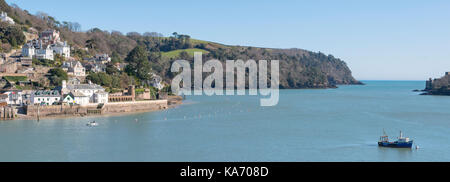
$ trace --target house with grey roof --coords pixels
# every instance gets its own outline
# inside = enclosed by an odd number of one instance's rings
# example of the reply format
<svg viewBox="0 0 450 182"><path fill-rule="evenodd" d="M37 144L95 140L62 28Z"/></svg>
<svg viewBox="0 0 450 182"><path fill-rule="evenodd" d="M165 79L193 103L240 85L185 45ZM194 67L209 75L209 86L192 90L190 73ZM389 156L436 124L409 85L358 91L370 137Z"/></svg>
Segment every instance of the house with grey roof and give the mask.
<svg viewBox="0 0 450 182"><path fill-rule="evenodd" d="M59 101L60 103L61 96L60 92L57 90L39 90L37 91L33 91L31 95L31 104L36 105L58 105Z"/></svg>
<svg viewBox="0 0 450 182"><path fill-rule="evenodd" d="M63 94L67 94L72 93L76 97L77 93L81 99L81 93L89 98L89 103L107 103L108 101L108 94L102 86L89 82L88 84L68 84L67 81L63 80L62 82L62 86L58 88L61 92ZM73 98L76 100L77 98Z"/></svg>
<svg viewBox="0 0 450 182"><path fill-rule="evenodd" d="M68 75L75 76L86 76L85 71L86 71L83 65L78 61L64 61L62 65L62 69L68 73Z"/></svg>

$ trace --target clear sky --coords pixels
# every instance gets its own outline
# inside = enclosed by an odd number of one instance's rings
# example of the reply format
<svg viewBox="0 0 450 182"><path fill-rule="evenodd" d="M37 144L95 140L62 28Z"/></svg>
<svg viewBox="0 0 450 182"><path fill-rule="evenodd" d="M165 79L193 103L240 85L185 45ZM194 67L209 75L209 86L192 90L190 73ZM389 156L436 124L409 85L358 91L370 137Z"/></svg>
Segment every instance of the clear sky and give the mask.
<svg viewBox="0 0 450 182"><path fill-rule="evenodd" d="M257 0L253 1L233 0L222 1L198 0L183 1L179 0L150 1L144 0L10 0L6 0L9 4L13 3L33 13L40 11L45 12L61 21L79 22L84 30L96 27L106 30L117 30L124 33L132 31L140 32L153 31L162 33L167 36L174 32L191 35L193 38L212 41L232 45L242 45L277 48L300 48L333 55L344 60L351 69L356 79L365 80L422 80L432 77L441 77L445 71L450 71L450 0L432 1L405 0L387 1L381 0L368 2L359 0L349 1L322 0L296 1L275 1Z"/></svg>

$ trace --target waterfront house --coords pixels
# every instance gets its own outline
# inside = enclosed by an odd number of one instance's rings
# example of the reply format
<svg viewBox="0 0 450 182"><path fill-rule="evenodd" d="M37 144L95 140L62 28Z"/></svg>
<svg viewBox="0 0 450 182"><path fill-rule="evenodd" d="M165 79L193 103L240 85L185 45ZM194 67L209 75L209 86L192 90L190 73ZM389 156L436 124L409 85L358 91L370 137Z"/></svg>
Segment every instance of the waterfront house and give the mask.
<svg viewBox="0 0 450 182"><path fill-rule="evenodd" d="M75 105L77 105L84 106L89 104L89 97L86 95L80 92L71 92L68 94L64 94L64 95L61 100L62 104Z"/></svg>
<svg viewBox="0 0 450 182"><path fill-rule="evenodd" d="M64 61L62 65L62 69L68 73L68 75L73 76L86 76L85 69L83 65L78 61Z"/></svg>
<svg viewBox="0 0 450 182"><path fill-rule="evenodd" d="M108 102L109 96L108 98L109 93L104 91L98 91L93 95L94 97L94 103L108 103Z"/></svg>
<svg viewBox="0 0 450 182"><path fill-rule="evenodd" d="M0 106L6 106L7 105L8 95L6 94L0 94Z"/></svg>
<svg viewBox="0 0 450 182"><path fill-rule="evenodd" d="M62 94L77 93L81 93L85 95L89 98L89 103L107 103L108 101L108 93L106 93L104 88L101 86L90 82L87 84L67 84L67 80L63 80L62 82L62 86L58 88L56 88L60 90Z"/></svg>
<svg viewBox="0 0 450 182"><path fill-rule="evenodd" d="M22 90L9 90L3 93L4 94L8 96L6 100L7 104L10 105L20 106L24 105L23 98L24 98L23 96L24 92L23 94Z"/></svg>
<svg viewBox="0 0 450 182"><path fill-rule="evenodd" d="M61 100L61 102L64 106L64 104L71 105L75 104L75 101L73 95L69 93L70 94L64 94Z"/></svg>
<svg viewBox="0 0 450 182"><path fill-rule="evenodd" d="M36 105L56 105L60 102L61 96L60 92L56 90L37 90L39 91L34 91L31 95L31 104Z"/></svg>
<svg viewBox="0 0 450 182"><path fill-rule="evenodd" d="M12 18L7 15L7 13L2 11L0 15L0 21L2 22L6 22L10 24L15 24L14 20Z"/></svg>
<svg viewBox="0 0 450 182"><path fill-rule="evenodd" d="M83 106L88 105L90 102L90 98L89 96L77 91L73 92L71 92L70 95L72 95L74 100L74 103L78 105Z"/></svg>

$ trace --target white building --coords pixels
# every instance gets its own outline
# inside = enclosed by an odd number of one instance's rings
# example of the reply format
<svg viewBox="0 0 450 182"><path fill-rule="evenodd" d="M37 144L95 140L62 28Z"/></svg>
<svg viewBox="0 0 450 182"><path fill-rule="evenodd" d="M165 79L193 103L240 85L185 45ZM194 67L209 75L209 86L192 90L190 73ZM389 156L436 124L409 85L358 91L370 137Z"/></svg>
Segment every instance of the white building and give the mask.
<svg viewBox="0 0 450 182"><path fill-rule="evenodd" d="M39 39L35 39L27 42L22 48L22 56L25 57L41 59L45 59L54 60L54 54L58 54L66 58L70 58L70 45L66 42L61 42L60 39L59 32L55 30L46 30L41 33Z"/></svg>
<svg viewBox="0 0 450 182"><path fill-rule="evenodd" d="M24 93L20 90L10 90L3 93L4 94L8 95L8 99L6 101L8 105L15 105L20 106L24 105L23 98L24 100Z"/></svg>
<svg viewBox="0 0 450 182"><path fill-rule="evenodd" d="M37 91L34 91L31 95L31 104L36 105L56 105L60 102L61 96L60 92L56 90L41 90Z"/></svg>
<svg viewBox="0 0 450 182"><path fill-rule="evenodd" d="M64 94L61 100L62 104L74 105L75 103L74 96L71 94Z"/></svg>
<svg viewBox="0 0 450 182"><path fill-rule="evenodd" d="M43 59L54 60L54 56L52 47L49 45L44 45L43 46L42 41L35 40L27 42L23 47L22 45L22 56L25 57L32 58Z"/></svg>
<svg viewBox="0 0 450 182"><path fill-rule="evenodd" d="M76 76L86 76L85 69L82 64L78 61L64 61L62 65L63 70L64 70L69 74L67 75Z"/></svg>
<svg viewBox="0 0 450 182"><path fill-rule="evenodd" d="M60 55L66 58L70 58L70 47L67 43L67 41L63 42L56 42L56 43L51 45L51 48L54 52L55 53Z"/></svg>
<svg viewBox="0 0 450 182"><path fill-rule="evenodd" d="M152 74L152 79L151 83L153 87L158 88L156 89L160 90L164 88L164 85L162 83L162 78L159 76L153 73Z"/></svg>
<svg viewBox="0 0 450 182"><path fill-rule="evenodd" d="M35 49L35 58L39 59L43 59L54 60L54 56L53 51L51 48L51 46L47 45L48 46L44 46L39 49Z"/></svg>
<svg viewBox="0 0 450 182"><path fill-rule="evenodd" d="M75 104L82 106L88 105L90 102L90 98L89 96L84 94L80 92L74 91L76 92L71 92L71 96L72 94L75 102Z"/></svg>
<svg viewBox="0 0 450 182"><path fill-rule="evenodd" d="M90 83L88 84L67 84L67 81L63 80L62 85L60 89L62 94L67 94L71 93L75 94L76 93L80 93L88 97L89 99L89 103L107 103L108 101L108 93L106 93L104 88L99 85Z"/></svg>
<svg viewBox="0 0 450 182"><path fill-rule="evenodd" d="M109 95L110 94L104 91L99 91L95 93L94 94L94 103L108 103L109 97L108 97Z"/></svg>
<svg viewBox="0 0 450 182"><path fill-rule="evenodd" d="M0 15L0 21L9 23L10 24L15 24L14 20L11 18L7 16L7 13L2 11Z"/></svg>
<svg viewBox="0 0 450 182"><path fill-rule="evenodd" d="M34 46L33 46L31 42L28 42L30 43L26 43L23 47L22 45L22 56L24 57L33 58L35 54L35 50L36 51Z"/></svg>

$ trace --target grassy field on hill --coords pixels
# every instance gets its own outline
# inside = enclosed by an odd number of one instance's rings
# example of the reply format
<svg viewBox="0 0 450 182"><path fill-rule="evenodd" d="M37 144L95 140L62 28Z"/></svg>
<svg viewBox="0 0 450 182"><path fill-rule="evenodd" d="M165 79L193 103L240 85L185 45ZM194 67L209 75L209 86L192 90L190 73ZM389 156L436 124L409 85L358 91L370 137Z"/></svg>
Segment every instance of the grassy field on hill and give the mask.
<svg viewBox="0 0 450 182"><path fill-rule="evenodd" d="M181 52L184 51L188 53L190 57L194 55L194 52L203 52L201 53L206 54L210 52L202 49L195 48L191 48L189 49L182 49L166 52L162 52L162 57L166 58L171 59L178 57Z"/></svg>

